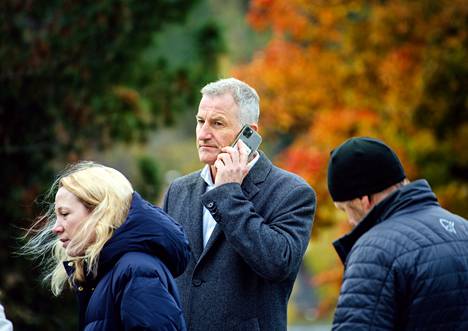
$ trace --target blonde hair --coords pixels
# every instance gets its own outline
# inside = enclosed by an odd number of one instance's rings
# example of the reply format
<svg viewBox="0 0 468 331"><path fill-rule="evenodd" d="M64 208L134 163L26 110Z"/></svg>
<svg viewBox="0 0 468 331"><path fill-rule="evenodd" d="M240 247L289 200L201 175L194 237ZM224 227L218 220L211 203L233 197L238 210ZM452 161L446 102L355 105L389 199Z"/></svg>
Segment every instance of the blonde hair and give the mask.
<svg viewBox="0 0 468 331"><path fill-rule="evenodd" d="M80 225L66 250L52 231L56 221L55 206L52 202L46 213L38 218L34 225L29 229L25 236L29 239L22 249L22 253L39 259L45 270L43 281L49 285L54 295L59 295L68 279L70 285L83 282L87 274L96 275L99 255L104 245L112 236L115 230L125 221L130 207L133 190L132 186L126 177L118 171L112 168L88 161L82 161L67 168L63 174L54 182L47 195L48 200L62 187L75 195L79 200L91 212ZM70 279L67 275L63 265L64 261L74 261L75 272ZM71 256L66 253L70 251L83 252L80 256Z"/></svg>

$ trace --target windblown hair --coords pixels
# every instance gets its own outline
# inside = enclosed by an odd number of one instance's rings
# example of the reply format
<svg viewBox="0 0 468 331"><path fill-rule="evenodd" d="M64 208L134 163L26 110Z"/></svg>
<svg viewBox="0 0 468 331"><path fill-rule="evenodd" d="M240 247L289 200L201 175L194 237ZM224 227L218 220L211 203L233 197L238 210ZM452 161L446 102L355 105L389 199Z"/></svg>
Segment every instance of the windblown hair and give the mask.
<svg viewBox="0 0 468 331"><path fill-rule="evenodd" d="M21 253L39 259L45 271L43 280L51 289L54 295L59 295L62 291L67 280L70 286L84 281L86 274L96 275L99 255L104 245L111 237L116 229L125 221L130 207L133 190L132 186L125 176L115 169L87 161L82 161L67 168L52 185L46 197L50 201L55 195L59 188L63 187L76 196L81 203L89 210L90 214L80 225L66 249L63 248L61 243L52 231L56 221L55 204L50 202L48 210L41 216L37 220L24 236L29 239L22 248ZM71 279L67 276L63 264L65 260L74 262L75 271ZM67 252L84 252L78 256L70 256Z"/></svg>
<svg viewBox="0 0 468 331"><path fill-rule="evenodd" d="M260 99L256 91L249 85L235 78L226 78L208 84L201 89L202 95L213 96L222 95L226 93L231 94L236 104L239 108L239 119L242 125L247 124L258 124L260 112L259 103Z"/></svg>

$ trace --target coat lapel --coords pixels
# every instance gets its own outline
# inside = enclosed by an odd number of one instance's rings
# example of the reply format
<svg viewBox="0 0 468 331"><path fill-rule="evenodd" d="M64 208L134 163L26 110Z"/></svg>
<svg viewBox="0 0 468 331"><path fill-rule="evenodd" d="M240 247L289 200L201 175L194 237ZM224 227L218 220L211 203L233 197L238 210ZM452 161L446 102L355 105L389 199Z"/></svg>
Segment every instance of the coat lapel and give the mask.
<svg viewBox="0 0 468 331"><path fill-rule="evenodd" d="M198 179L194 182L190 193L190 197L189 201L184 201L181 208L185 208L186 205L189 205L187 219L191 221L186 222L186 232L190 243L192 251L195 256L195 260L198 261L203 251L203 206L201 202L201 195L205 192L206 188L206 184L202 178L198 176Z"/></svg>

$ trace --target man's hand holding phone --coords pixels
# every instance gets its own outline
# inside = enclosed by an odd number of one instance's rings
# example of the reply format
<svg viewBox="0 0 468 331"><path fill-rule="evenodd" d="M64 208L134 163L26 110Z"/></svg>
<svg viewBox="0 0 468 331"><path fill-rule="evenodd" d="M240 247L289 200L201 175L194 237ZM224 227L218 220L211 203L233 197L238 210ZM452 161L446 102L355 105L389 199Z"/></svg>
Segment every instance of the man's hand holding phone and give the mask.
<svg viewBox="0 0 468 331"><path fill-rule="evenodd" d="M237 183L241 184L246 175L248 174L249 170L247 165L248 163L249 152L247 147L243 141L239 140L234 147L228 146L224 147L213 165L216 167L215 186L219 186L228 183Z"/></svg>

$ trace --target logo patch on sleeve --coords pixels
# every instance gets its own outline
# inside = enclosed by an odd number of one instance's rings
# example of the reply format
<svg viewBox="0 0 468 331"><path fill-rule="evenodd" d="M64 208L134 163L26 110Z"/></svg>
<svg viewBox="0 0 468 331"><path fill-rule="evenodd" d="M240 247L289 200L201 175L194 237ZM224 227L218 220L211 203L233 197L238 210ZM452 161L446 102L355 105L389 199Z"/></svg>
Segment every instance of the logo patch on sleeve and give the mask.
<svg viewBox="0 0 468 331"><path fill-rule="evenodd" d="M440 218L439 221L440 223L446 231L456 234L455 225L456 224L452 221L447 220L442 218Z"/></svg>

